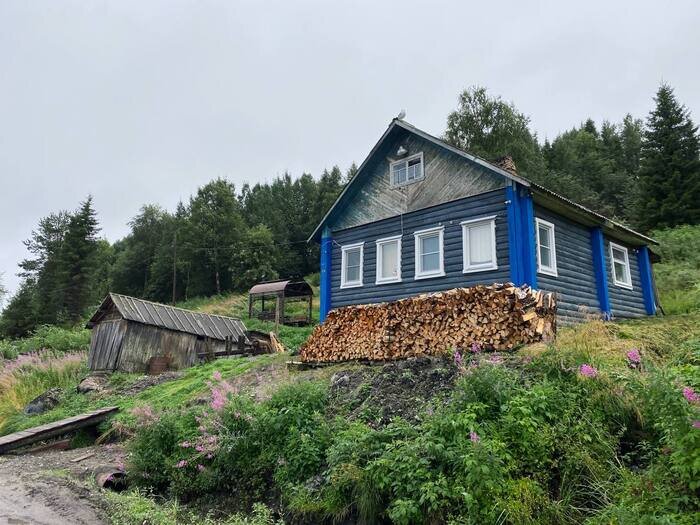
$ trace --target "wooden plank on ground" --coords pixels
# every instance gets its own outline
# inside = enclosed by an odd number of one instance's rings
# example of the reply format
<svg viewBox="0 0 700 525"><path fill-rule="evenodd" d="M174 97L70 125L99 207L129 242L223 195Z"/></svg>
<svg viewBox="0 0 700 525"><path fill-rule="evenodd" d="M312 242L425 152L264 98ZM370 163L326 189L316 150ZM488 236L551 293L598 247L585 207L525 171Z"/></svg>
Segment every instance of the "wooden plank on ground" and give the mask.
<svg viewBox="0 0 700 525"><path fill-rule="evenodd" d="M119 410L118 407L107 407L50 423L49 423L0 437L0 454L18 448L40 441L65 434L83 428L95 426Z"/></svg>

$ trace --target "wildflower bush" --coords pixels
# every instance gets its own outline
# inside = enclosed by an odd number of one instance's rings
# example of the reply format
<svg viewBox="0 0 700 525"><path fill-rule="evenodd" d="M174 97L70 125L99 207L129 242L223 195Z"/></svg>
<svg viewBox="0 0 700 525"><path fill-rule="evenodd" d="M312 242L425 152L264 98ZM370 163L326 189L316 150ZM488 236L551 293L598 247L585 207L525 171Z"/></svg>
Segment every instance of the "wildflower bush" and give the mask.
<svg viewBox="0 0 700 525"><path fill-rule="evenodd" d="M597 356L587 351L550 349L535 355L488 355L475 348L455 355L445 366L456 366L462 375L448 400L414 422L395 419L383 427L371 420L345 418L331 402L325 382L306 382L284 386L267 401L259 404L225 386L216 373L209 379L210 396L207 406L147 416L131 445L131 473L141 486L186 501L219 491L234 495L244 504L275 499L291 521L314 523L349 521L411 523L637 523L640 514L655 517L649 523L694 523L700 512L696 495L700 478L700 341L691 341L680 348L666 367L657 367L645 349L628 345L613 355Z"/></svg>

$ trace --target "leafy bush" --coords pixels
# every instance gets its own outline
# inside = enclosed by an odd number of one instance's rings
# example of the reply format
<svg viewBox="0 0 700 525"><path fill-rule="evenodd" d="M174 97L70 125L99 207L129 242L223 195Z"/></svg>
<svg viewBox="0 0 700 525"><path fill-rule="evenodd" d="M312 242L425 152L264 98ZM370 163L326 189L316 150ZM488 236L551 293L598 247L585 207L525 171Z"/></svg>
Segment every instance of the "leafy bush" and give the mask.
<svg viewBox="0 0 700 525"><path fill-rule="evenodd" d="M430 411L411 423L397 418L384 427L373 427L372 419L348 421L322 383L308 382L284 386L262 404L228 390L214 377L208 406L162 416L158 421L140 429L132 445L133 469L140 484L186 500L217 491L233 494L243 505L275 497L294 521L320 523L347 521L409 523L624 523L691 523L700 511L697 498L700 458L700 399L700 344L693 318L661 325L657 320L615 326L595 323L562 334L557 346L501 360L482 355L468 357L449 399L430 404ZM631 362L629 351L634 343L640 347ZM634 342L642 333L644 345Z"/></svg>
<svg viewBox="0 0 700 525"><path fill-rule="evenodd" d="M85 329L67 329L51 325L43 325L36 329L30 337L14 340L0 340L0 357L7 359L14 359L21 354L37 352L41 350L50 350L63 353L66 352L87 351L90 340L90 331ZM0 366L2 366L2 361L0 358Z"/></svg>
<svg viewBox="0 0 700 525"><path fill-rule="evenodd" d="M651 236L659 241L660 245L657 249L663 261L654 265L654 272L661 299L661 303L667 313L686 313L700 308L700 225L693 226L687 225L670 229L654 231Z"/></svg>

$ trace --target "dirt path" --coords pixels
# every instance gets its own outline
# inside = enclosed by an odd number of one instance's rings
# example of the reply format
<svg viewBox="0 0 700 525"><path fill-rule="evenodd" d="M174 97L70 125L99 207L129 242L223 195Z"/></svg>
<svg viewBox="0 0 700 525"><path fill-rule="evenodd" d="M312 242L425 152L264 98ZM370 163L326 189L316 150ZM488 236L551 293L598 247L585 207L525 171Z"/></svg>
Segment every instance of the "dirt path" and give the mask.
<svg viewBox="0 0 700 525"><path fill-rule="evenodd" d="M0 456L0 524L21 525L97 525L108 523L102 496L94 481L94 470L105 465L114 465L120 461L122 452L119 447L97 446L66 451L49 451L32 455ZM95 455L78 462L70 461L91 453Z"/></svg>

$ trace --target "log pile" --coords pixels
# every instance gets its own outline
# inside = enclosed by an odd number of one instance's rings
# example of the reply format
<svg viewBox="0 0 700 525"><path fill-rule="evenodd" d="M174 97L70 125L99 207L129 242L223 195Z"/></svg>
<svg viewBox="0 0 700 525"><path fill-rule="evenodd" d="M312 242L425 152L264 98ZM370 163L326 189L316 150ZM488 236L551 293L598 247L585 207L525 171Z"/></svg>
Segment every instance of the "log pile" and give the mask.
<svg viewBox="0 0 700 525"><path fill-rule="evenodd" d="M333 362L351 360L390 360L422 355L437 355L453 349L469 348L475 343L485 350L508 350L522 344L553 339L555 332L556 298L554 294L535 290L527 286L517 287L509 283L458 289L412 297L388 303L344 307L331 311L323 324L317 326L300 350L301 360L307 362Z"/></svg>

